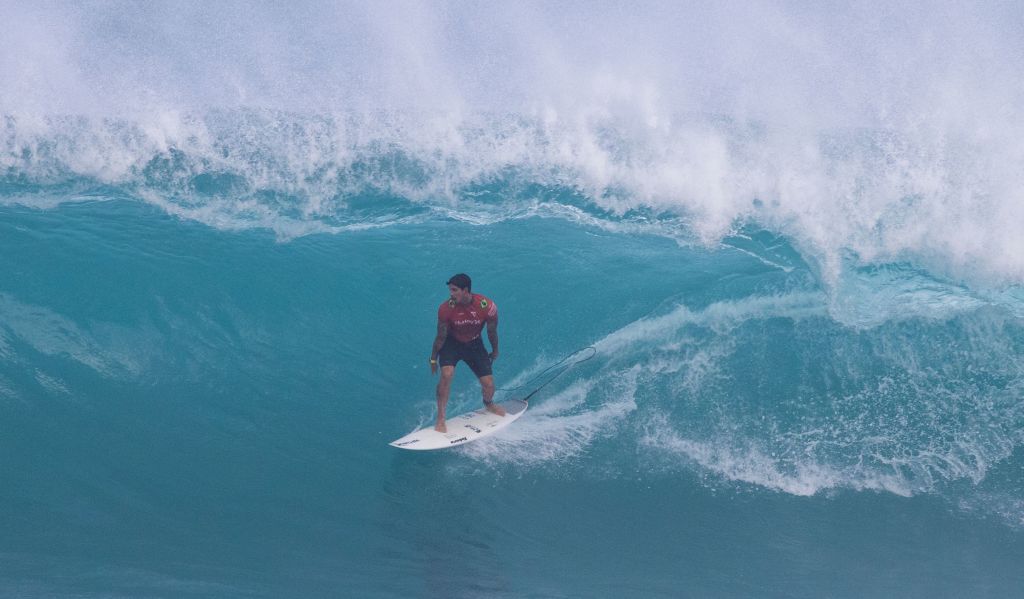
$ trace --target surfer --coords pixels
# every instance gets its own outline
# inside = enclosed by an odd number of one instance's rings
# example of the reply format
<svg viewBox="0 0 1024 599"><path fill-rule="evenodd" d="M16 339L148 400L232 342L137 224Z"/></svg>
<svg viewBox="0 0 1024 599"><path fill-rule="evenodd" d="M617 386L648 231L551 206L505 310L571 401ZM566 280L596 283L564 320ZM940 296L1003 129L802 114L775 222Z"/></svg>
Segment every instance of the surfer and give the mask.
<svg viewBox="0 0 1024 599"><path fill-rule="evenodd" d="M435 374L440 363L441 375L436 390L438 412L435 430L443 433L447 431L445 423L445 410L456 363L460 360L464 361L478 378L482 389L483 402L487 410L501 416L505 415L504 408L493 403L495 387L492 372L492 362L498 358L497 307L488 297L471 292L471 277L460 272L447 281L450 298L441 304L438 311L437 334L432 347L430 358L431 374ZM485 323L492 352L488 354L480 335Z"/></svg>

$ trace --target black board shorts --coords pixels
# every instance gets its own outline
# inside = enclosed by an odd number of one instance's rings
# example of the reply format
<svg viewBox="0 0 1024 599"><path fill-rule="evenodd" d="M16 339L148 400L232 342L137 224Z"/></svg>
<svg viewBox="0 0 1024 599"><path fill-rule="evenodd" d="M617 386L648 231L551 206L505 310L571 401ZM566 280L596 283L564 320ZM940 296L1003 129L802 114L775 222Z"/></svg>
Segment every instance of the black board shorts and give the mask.
<svg viewBox="0 0 1024 599"><path fill-rule="evenodd" d="M454 366L460 360L464 361L478 378L492 374L492 369L490 357L484 346L482 339L478 337L466 343L462 343L448 336L439 352L439 365L444 366Z"/></svg>

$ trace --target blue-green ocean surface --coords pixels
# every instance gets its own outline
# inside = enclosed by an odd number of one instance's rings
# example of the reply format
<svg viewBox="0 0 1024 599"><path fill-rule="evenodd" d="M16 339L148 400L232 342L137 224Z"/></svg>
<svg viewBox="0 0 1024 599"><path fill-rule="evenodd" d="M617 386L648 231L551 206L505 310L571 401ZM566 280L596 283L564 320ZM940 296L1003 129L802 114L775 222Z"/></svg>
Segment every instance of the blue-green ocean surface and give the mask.
<svg viewBox="0 0 1024 599"><path fill-rule="evenodd" d="M384 5L78 4L0 7L0 339L0 596L20 597L1024 597L1024 236L1020 23L992 8L958 20L956 6L937 5L927 14L868 5L827 11L766 3L739 8L546 4L482 6L457 3ZM494 364L499 397L523 396L530 380L583 347L594 355L545 386L515 425L478 442L440 452L407 452L386 444L434 419L434 383L427 362L448 277L462 271L500 307L501 358ZM459 366L448 413L478 408L480 386Z"/></svg>

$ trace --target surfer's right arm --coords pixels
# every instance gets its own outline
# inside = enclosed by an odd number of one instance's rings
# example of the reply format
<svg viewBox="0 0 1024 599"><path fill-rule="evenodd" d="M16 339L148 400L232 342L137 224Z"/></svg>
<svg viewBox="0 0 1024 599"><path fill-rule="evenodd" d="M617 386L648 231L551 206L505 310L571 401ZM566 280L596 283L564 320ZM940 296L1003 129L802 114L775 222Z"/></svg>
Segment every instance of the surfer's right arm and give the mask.
<svg viewBox="0 0 1024 599"><path fill-rule="evenodd" d="M437 360L438 354L446 339L448 331L448 326L447 321L438 319L437 332L432 348L430 359L431 375L436 374L438 366Z"/></svg>

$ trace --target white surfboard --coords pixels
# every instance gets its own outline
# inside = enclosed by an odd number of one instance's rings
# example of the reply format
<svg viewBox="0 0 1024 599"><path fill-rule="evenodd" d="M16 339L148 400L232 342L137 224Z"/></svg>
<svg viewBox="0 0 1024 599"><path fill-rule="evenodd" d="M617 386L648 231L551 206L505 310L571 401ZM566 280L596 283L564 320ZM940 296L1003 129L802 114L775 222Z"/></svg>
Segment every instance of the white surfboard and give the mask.
<svg viewBox="0 0 1024 599"><path fill-rule="evenodd" d="M447 433L441 433L434 430L433 425L420 429L390 443L391 446L412 450L433 450L457 446L490 435L512 423L524 413L528 406L527 401L513 399L497 404L505 408L506 416L499 416L490 412L483 408L462 414L446 420Z"/></svg>

